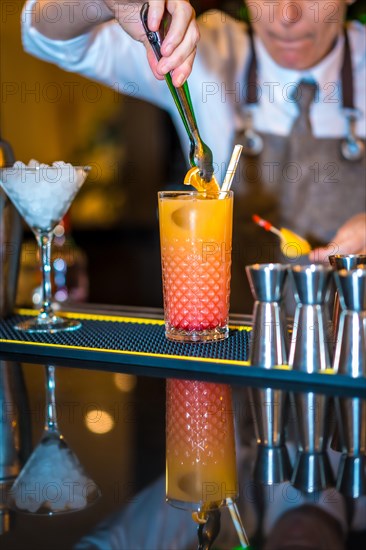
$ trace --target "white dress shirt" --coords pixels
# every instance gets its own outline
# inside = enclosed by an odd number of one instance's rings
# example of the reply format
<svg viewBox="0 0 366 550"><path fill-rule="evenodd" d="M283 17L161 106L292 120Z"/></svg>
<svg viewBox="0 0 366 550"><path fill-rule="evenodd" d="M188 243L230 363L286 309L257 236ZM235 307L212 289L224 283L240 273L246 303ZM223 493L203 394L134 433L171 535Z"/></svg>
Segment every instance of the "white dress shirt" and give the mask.
<svg viewBox="0 0 366 550"><path fill-rule="evenodd" d="M249 41L245 25L216 10L205 14L199 20L201 39L189 84L193 104L202 138L212 149L217 173L223 173L232 151L235 131L242 126L243 97L246 91L245 75L249 58ZM22 35L24 48L30 53L44 60L58 65L67 71L79 73L89 78L156 104L170 113L180 136L183 149L188 153L188 139L166 83L155 79L147 63L145 48L124 32L117 22L113 21L100 25L87 34L65 41L48 39L31 26L31 16L34 0L28 0L22 12ZM314 134L318 138L344 137L346 125L341 100L340 68L342 63L344 37L340 36L334 48L322 61L310 70L300 71L285 69L274 62L259 39L255 38L258 63L258 87L261 101L253 108L254 127L262 132L278 135L288 135L298 110L291 98L294 84L305 77L310 77L318 83L320 93L312 106L310 115ZM366 39L365 29L360 23L354 22L348 26L355 82L355 105L361 112L355 128L359 137L365 137Z"/></svg>

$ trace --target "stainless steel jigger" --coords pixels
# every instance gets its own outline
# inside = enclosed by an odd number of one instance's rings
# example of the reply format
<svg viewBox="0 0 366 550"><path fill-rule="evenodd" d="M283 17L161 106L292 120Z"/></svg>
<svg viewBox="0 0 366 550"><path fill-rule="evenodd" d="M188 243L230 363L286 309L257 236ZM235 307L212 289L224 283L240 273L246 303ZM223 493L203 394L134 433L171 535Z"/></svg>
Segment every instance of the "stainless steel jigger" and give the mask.
<svg viewBox="0 0 366 550"><path fill-rule="evenodd" d="M311 373L322 372L331 367L331 353L327 331L329 321L325 304L332 273L332 268L317 265L295 266L290 270L290 275L293 281L297 305L294 320L293 335L290 350L289 364L295 370ZM333 477L326 449L330 422L329 411L329 399L325 396L310 392L291 395L292 405L297 427L299 447L291 483L297 488L307 493L317 492L333 485Z"/></svg>
<svg viewBox="0 0 366 550"><path fill-rule="evenodd" d="M349 255L333 255L329 256L329 261L334 270L338 271L343 270L351 271L361 265L366 265L366 255L361 255L351 254ZM334 345L335 347L339 336L339 325L341 312L341 308L338 291L336 288L334 299L332 319L332 328ZM341 452L342 450L342 446L337 424L336 423L331 443L331 448L336 451Z"/></svg>
<svg viewBox="0 0 366 550"><path fill-rule="evenodd" d="M357 378L366 377L366 265L351 271L341 270L335 273L336 282L342 310L341 311L334 361L334 367L338 374ZM353 499L366 494L366 400L359 398L335 398L335 406L339 437L343 453L341 459L337 477L337 490Z"/></svg>
<svg viewBox="0 0 366 550"><path fill-rule="evenodd" d="M251 364L267 369L288 363L288 337L284 312L282 306L283 290L287 274L287 266L279 264L257 264L245 267L255 301L253 315L253 328L250 349L250 360ZM258 445L256 462L254 469L254 479L259 482L268 485L279 483L291 479L291 467L287 449L284 442L284 428L287 406L287 396L285 392L268 388L263 389L250 389L252 411Z"/></svg>
<svg viewBox="0 0 366 550"><path fill-rule="evenodd" d="M349 255L333 255L329 256L329 261L334 270L340 271L344 269L348 271L356 268L360 265L366 265L366 255L359 255L351 254ZM335 342L339 331L339 325L340 313L341 309L339 301L338 291L336 291L334 298L333 312L332 319L333 331Z"/></svg>

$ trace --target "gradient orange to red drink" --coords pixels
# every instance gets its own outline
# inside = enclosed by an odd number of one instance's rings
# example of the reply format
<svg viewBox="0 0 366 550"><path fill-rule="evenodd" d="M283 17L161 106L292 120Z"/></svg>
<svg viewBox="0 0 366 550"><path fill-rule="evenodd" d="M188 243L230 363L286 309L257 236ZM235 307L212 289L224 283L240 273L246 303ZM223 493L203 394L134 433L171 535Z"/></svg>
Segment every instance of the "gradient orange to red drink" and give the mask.
<svg viewBox="0 0 366 550"><path fill-rule="evenodd" d="M159 212L165 319L168 326L185 331L203 331L226 326L228 321L231 267L232 228L232 218L233 198L231 194L222 199L215 195L209 196L197 193L182 192L168 197L159 198Z"/></svg>
<svg viewBox="0 0 366 550"><path fill-rule="evenodd" d="M228 500L235 500L237 493L237 482L234 431L231 392L230 385L173 379L167 381L166 442L166 495L171 504L185 508L197 509L197 504L207 509L224 503Z"/></svg>

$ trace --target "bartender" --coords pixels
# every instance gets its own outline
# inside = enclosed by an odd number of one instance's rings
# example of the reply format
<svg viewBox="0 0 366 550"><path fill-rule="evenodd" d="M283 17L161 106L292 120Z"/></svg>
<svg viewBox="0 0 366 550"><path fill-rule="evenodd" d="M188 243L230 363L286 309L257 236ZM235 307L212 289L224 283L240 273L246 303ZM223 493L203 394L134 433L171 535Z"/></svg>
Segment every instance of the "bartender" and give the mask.
<svg viewBox="0 0 366 550"><path fill-rule="evenodd" d="M70 3L58 0L60 17L50 19L46 14L56 2L28 0L23 11L23 44L28 53L123 91L131 81L137 84L137 96L169 111L181 138L182 147L189 153L186 134L167 86L155 78L173 70L173 83L180 86L188 75L191 94L202 138L212 148L217 179L222 181L234 143L240 143L244 146L241 164L233 185L235 194L232 293L232 311L251 311L252 303L244 272L244 265L252 262L289 261L281 253L277 240L253 224L251 217L255 212L275 225L289 228L310 241L313 251L305 261L324 261L330 253L366 253L365 116L366 48L365 28L355 21L345 26L346 8L353 0L336 0L324 3L253 0L248 5L251 22L249 27L217 11L209 12L197 20L201 37L191 73L198 35L191 7L186 1L151 2L149 25L152 30L157 30L164 4L172 14L171 30L162 47L163 56L158 65L148 46L148 62L143 47L133 39L145 41L136 4L106 0L92 3L99 6L96 17L85 17L87 2L75 3L70 21ZM132 5L135 17L125 17Z"/></svg>

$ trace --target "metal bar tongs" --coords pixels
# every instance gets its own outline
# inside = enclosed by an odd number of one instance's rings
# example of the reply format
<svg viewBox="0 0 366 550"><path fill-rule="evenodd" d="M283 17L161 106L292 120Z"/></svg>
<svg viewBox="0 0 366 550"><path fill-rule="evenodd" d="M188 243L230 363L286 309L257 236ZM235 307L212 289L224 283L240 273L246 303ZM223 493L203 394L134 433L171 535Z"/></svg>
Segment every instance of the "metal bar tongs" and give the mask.
<svg viewBox="0 0 366 550"><path fill-rule="evenodd" d="M190 141L190 145L189 160L192 167L197 166L200 170L200 175L204 180L209 181L212 179L213 171L213 159L211 150L202 140L200 136L191 100L187 81L180 87L177 88L173 85L171 73L165 74L165 79L182 120ZM162 56L160 49L165 36L169 21L168 16L164 19L158 32L152 32L148 27L148 15L149 5L146 1L142 6L140 14L142 23L147 37L157 59L160 60Z"/></svg>

